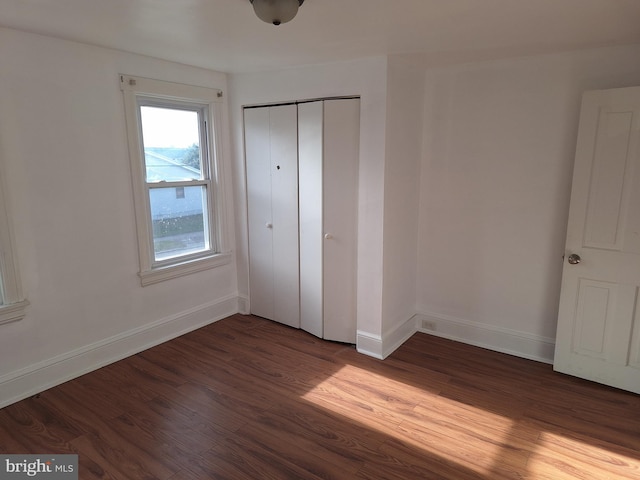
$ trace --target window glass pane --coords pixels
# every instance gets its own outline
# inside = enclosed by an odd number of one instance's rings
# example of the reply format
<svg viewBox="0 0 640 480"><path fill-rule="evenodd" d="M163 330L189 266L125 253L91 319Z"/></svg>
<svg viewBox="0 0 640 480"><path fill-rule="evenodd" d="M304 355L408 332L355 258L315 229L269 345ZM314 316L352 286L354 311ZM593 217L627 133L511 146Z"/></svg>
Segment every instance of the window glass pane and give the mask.
<svg viewBox="0 0 640 480"><path fill-rule="evenodd" d="M199 131L199 111L159 107L141 106L140 109L145 158L146 182L175 181L183 181L202 178Z"/></svg>
<svg viewBox="0 0 640 480"><path fill-rule="evenodd" d="M210 241L208 234L206 196L206 186L189 186L185 187L177 187L185 189L183 198L176 194L176 187L150 188L150 204L153 233L154 255L156 261L204 251L210 249Z"/></svg>

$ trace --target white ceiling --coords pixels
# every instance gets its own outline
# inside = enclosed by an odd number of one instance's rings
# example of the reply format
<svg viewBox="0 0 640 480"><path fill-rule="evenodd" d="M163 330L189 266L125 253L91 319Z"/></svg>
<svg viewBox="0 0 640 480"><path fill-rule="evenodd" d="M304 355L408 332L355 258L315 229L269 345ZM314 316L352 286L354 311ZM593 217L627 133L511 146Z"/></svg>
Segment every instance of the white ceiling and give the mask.
<svg viewBox="0 0 640 480"><path fill-rule="evenodd" d="M640 43L640 0L306 0L293 22L277 27L258 21L248 0L0 0L0 26L18 29L147 55L225 72L241 72L275 69L299 65L333 62L363 57L402 53L420 54L422 60L435 65L623 44Z"/></svg>

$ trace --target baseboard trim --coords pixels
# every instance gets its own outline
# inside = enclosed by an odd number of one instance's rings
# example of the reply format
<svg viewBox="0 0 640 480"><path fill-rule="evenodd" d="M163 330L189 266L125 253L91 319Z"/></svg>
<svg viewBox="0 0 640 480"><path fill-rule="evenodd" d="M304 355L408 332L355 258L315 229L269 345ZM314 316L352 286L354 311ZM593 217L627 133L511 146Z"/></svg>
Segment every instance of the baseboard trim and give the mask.
<svg viewBox="0 0 640 480"><path fill-rule="evenodd" d="M417 331L415 316L398 325L393 329L385 333L381 336L362 331L357 331L357 340L356 347L358 352L378 359L384 359L388 357Z"/></svg>
<svg viewBox="0 0 640 480"><path fill-rule="evenodd" d="M384 359L381 336L358 330L356 338L356 350L360 353L380 360Z"/></svg>
<svg viewBox="0 0 640 480"><path fill-rule="evenodd" d="M415 317L414 316L404 322L398 325L393 329L383 335L383 358L388 357L414 334L417 332Z"/></svg>
<svg viewBox="0 0 640 480"><path fill-rule="evenodd" d="M241 300L237 295L233 295L163 318L151 323L57 356L53 357L0 377L0 408L6 406L87 373L212 323L239 312Z"/></svg>
<svg viewBox="0 0 640 480"><path fill-rule="evenodd" d="M553 363L555 339L523 332L470 321L446 315L430 313L419 313L415 317L417 331L504 353L549 364Z"/></svg>
<svg viewBox="0 0 640 480"><path fill-rule="evenodd" d="M250 304L249 297L246 295L238 295L238 313L245 315L249 315L250 313Z"/></svg>

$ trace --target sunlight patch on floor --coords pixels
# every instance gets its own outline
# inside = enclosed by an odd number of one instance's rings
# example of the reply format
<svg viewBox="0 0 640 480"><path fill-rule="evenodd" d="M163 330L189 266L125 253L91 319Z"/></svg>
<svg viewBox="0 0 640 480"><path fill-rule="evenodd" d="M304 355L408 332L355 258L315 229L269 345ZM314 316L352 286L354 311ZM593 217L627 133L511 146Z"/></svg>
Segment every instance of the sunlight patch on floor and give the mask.
<svg viewBox="0 0 640 480"><path fill-rule="evenodd" d="M505 463L516 471L525 471L528 451L510 446L514 444L522 446L528 441L528 435L513 437L514 421L510 418L472 406L439 396L439 389L430 390L410 385L359 367L346 365L332 375L314 386L302 396L305 400L349 419L365 427L379 432L421 452L429 453L450 462L459 464L482 475L491 475L496 463Z"/></svg>
<svg viewBox="0 0 640 480"><path fill-rule="evenodd" d="M595 479L628 478L640 478L640 461L637 457L637 452L629 450L624 453L622 448L617 452L613 452L609 449L594 445L592 441L586 443L576 438L571 438L551 432L541 431L539 437L539 449L531 455L528 465L530 472L543 478L563 478L583 472L589 472L591 478Z"/></svg>

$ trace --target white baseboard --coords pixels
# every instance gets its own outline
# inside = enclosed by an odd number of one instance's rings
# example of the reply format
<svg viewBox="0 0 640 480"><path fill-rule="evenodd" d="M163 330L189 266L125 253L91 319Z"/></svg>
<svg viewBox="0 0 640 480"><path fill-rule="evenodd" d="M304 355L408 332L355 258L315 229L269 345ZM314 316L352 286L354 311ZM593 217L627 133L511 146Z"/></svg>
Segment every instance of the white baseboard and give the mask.
<svg viewBox="0 0 640 480"><path fill-rule="evenodd" d="M16 402L94 370L132 355L239 312L241 300L238 296L233 295L176 314L77 349L37 363L0 377L0 408Z"/></svg>
<svg viewBox="0 0 640 480"><path fill-rule="evenodd" d="M362 331L357 331L357 340L356 347L358 352L375 358L382 359L386 358L398 348L417 331L415 316L400 324L390 331L381 336Z"/></svg>
<svg viewBox="0 0 640 480"><path fill-rule="evenodd" d="M250 304L249 297L246 295L238 295L238 313L245 315L250 315Z"/></svg>
<svg viewBox="0 0 640 480"><path fill-rule="evenodd" d="M384 359L383 353L382 340L381 336L358 330L356 338L356 350L360 353L379 359Z"/></svg>
<svg viewBox="0 0 640 480"><path fill-rule="evenodd" d="M555 342L553 338L544 337L528 333L465 320L445 315L429 313L419 313L415 317L417 331L504 353L545 363L553 364Z"/></svg>
<svg viewBox="0 0 640 480"><path fill-rule="evenodd" d="M413 335L417 331L416 327L415 316L414 316L383 335L383 358L385 358L391 354Z"/></svg>

